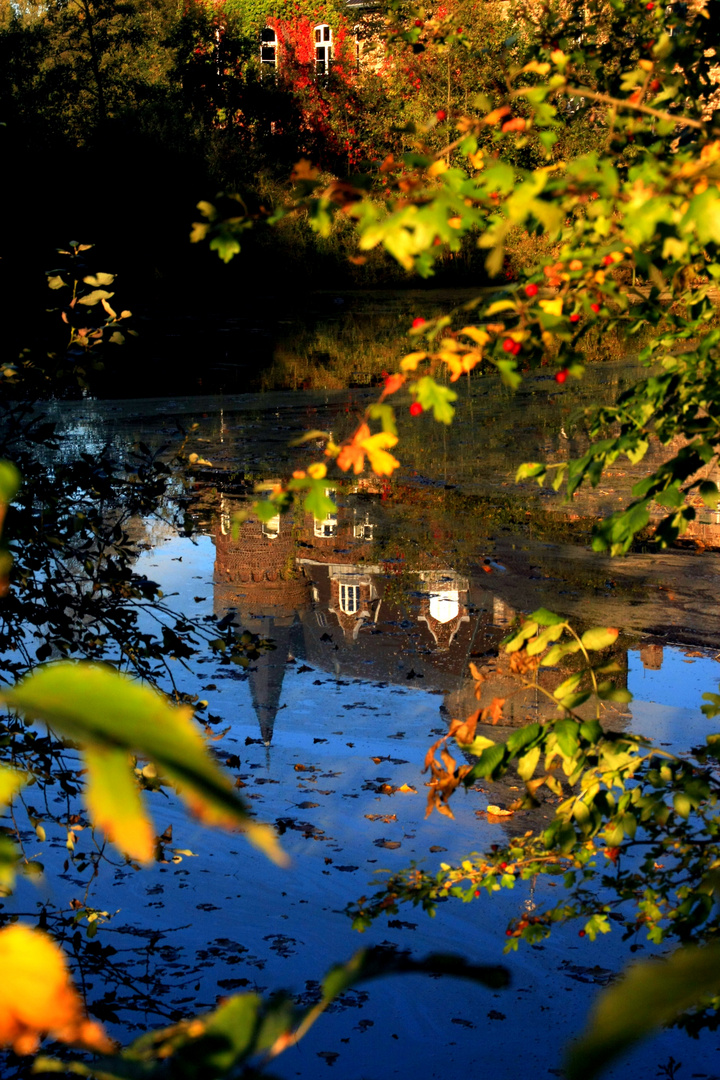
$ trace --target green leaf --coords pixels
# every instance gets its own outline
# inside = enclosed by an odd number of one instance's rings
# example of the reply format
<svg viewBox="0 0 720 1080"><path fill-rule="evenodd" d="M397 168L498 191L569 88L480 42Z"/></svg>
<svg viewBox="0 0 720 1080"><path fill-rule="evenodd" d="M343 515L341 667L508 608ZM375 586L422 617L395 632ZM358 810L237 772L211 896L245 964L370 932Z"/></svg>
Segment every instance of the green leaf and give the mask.
<svg viewBox="0 0 720 1080"><path fill-rule="evenodd" d="M528 745L536 739L541 733L542 729L538 723L532 723L526 725L514 732L508 737L506 745L508 750L511 755L515 755L524 747Z"/></svg>
<svg viewBox="0 0 720 1080"><path fill-rule="evenodd" d="M517 651L523 646L524 642L535 635L538 630L538 624L534 621L530 619L523 624L517 631L512 634L502 643L508 653Z"/></svg>
<svg viewBox="0 0 720 1080"><path fill-rule="evenodd" d="M253 504L253 510L258 519L262 523L266 523L276 517L279 509L276 503L269 500L261 500Z"/></svg>
<svg viewBox="0 0 720 1080"><path fill-rule="evenodd" d="M544 608L540 608L532 613L529 618L533 620L542 626L555 626L567 622L564 618Z"/></svg>
<svg viewBox="0 0 720 1080"><path fill-rule="evenodd" d="M574 757L579 747L579 725L575 720L565 719L557 722L553 729L555 734L561 751L567 757Z"/></svg>
<svg viewBox="0 0 720 1080"><path fill-rule="evenodd" d="M560 624L547 627L537 638L528 643L526 650L528 656L536 655L544 650L550 642L556 641L563 633L565 629L565 623Z"/></svg>
<svg viewBox="0 0 720 1080"><path fill-rule="evenodd" d="M515 481L519 482L525 479L536 479L541 485L547 473L547 469L545 465L541 463L530 462L521 464L516 472Z"/></svg>
<svg viewBox="0 0 720 1080"><path fill-rule="evenodd" d="M566 679L554 690L553 695L555 698L559 699L572 692L579 684L582 679L584 673L582 672L572 674Z"/></svg>
<svg viewBox="0 0 720 1080"><path fill-rule="evenodd" d="M496 744L485 749L476 764L463 780L467 786L479 778L490 778L504 761L506 751L506 747L501 744Z"/></svg>
<svg viewBox="0 0 720 1080"><path fill-rule="evenodd" d="M63 734L91 748L90 768L95 764L92 751L135 753L150 758L162 773L178 784L179 793L194 813L209 824L239 827L251 842L280 864L288 863L271 829L253 820L236 794L230 780L210 758L198 729L193 725L192 711L188 706L175 707L153 689L135 682L104 665L85 663L59 662L41 666L15 687L0 693L0 700L32 719L41 719ZM107 765L99 780L110 771L115 774L119 758Z"/></svg>
<svg viewBox="0 0 720 1080"><path fill-rule="evenodd" d="M18 864L22 857L22 852L10 838L0 833L0 896L9 896L14 887Z"/></svg>
<svg viewBox="0 0 720 1080"><path fill-rule="evenodd" d="M312 513L315 519L324 520L328 515L337 514L337 509L336 505L330 497L326 494L327 482L325 479L311 481L310 491L304 501L303 505L305 510Z"/></svg>
<svg viewBox="0 0 720 1080"><path fill-rule="evenodd" d="M21 485L21 476L15 465L8 461L0 460L0 504L9 504L14 498L18 492Z"/></svg>
<svg viewBox="0 0 720 1080"><path fill-rule="evenodd" d="M541 666L553 666L559 662L564 656L573 654L579 651L581 647L579 642L574 640L553 646L541 661Z"/></svg>
<svg viewBox="0 0 720 1080"><path fill-rule="evenodd" d="M596 651L601 650L615 643L619 635L619 631L614 628L591 628L582 635L581 640L584 647L589 650Z"/></svg>
<svg viewBox="0 0 720 1080"><path fill-rule="evenodd" d="M703 481L699 486L698 492L705 504L713 509L717 509L720 502L720 492L716 484L710 481Z"/></svg>
<svg viewBox="0 0 720 1080"><path fill-rule="evenodd" d="M397 428L395 420L395 411L392 405L384 403L372 403L368 409L368 415L370 419L376 419L380 420L383 431L397 436Z"/></svg>
<svg viewBox="0 0 720 1080"><path fill-rule="evenodd" d="M603 700L622 704L626 704L633 700L633 694L628 690L624 688L617 688L613 687L601 693L599 688L598 696Z"/></svg>
<svg viewBox="0 0 720 1080"><path fill-rule="evenodd" d="M241 250L240 244L234 235L226 231L223 231L213 236L214 237L210 240L209 249L217 251L220 258L226 264L230 262Z"/></svg>
<svg viewBox="0 0 720 1080"><path fill-rule="evenodd" d="M457 393L449 388L441 385L429 376L423 376L415 385L416 400L420 403L425 411L432 409L436 421L449 425L453 419L455 410L450 403L457 399Z"/></svg>
<svg viewBox="0 0 720 1080"><path fill-rule="evenodd" d="M596 1003L584 1034L570 1051L567 1067L568 1080L591 1080L612 1061L647 1035L667 1024L693 1007L702 1005L708 996L720 992L720 944L716 943L702 948L686 947L678 950L665 960L654 960L631 967L623 979L603 992Z"/></svg>

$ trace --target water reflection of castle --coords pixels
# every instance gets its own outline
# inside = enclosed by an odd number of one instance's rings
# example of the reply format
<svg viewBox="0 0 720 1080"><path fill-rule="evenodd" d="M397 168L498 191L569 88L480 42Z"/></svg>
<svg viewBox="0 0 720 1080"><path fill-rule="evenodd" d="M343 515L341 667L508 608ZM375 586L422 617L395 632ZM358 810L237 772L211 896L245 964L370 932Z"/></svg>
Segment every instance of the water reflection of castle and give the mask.
<svg viewBox="0 0 720 1080"><path fill-rule="evenodd" d="M250 519L233 533L232 515L238 504L222 496L215 531L216 547L214 609L219 617L234 609L237 624L275 640L277 650L262 657L248 676L263 740L270 744L289 656L339 676L417 687L443 696L444 707L454 716L467 715L478 707L468 669L470 658L485 670L487 677L481 704L487 704L494 696L507 697L518 688L505 656L497 648L516 612L480 572L477 577L460 575L429 554L416 555L411 573L400 550L380 563L378 540L391 534L381 505L369 489L356 489L345 496L336 514L317 521L310 514L279 517L264 523ZM537 690L513 696L505 712L510 723L557 715L553 704ZM541 686L551 690L568 674L543 668L540 677ZM629 714L611 709L615 723L624 724Z"/></svg>

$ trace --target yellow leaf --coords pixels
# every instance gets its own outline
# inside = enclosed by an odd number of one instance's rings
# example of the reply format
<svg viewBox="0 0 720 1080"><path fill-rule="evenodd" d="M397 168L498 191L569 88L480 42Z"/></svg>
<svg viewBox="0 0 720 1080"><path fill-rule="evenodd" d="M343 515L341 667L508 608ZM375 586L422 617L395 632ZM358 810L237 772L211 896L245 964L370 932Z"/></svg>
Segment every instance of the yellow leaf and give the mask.
<svg viewBox="0 0 720 1080"><path fill-rule="evenodd" d="M400 366L403 371L415 371L419 363L427 357L427 353L418 351L407 354L401 361Z"/></svg>
<svg viewBox="0 0 720 1080"><path fill-rule="evenodd" d="M0 803L9 803L12 799L17 791L27 782L27 774L8 767L2 767L0 770Z"/></svg>
<svg viewBox="0 0 720 1080"><path fill-rule="evenodd" d="M524 66L522 70L524 72L532 72L544 76L548 74L551 69L551 64L547 62L540 62L533 60Z"/></svg>
<svg viewBox="0 0 720 1080"><path fill-rule="evenodd" d="M438 176L449 170L449 166L444 159L439 159L430 166L427 171L428 176L433 178Z"/></svg>
<svg viewBox="0 0 720 1080"><path fill-rule="evenodd" d="M9 1046L20 1056L36 1052L41 1038L48 1034L57 1040L104 1053L112 1053L114 1045L100 1025L87 1019L84 1014L82 1001L72 984L62 951L47 934L19 923L0 930L0 970L4 974L0 983L0 1045Z"/></svg>
<svg viewBox="0 0 720 1080"><path fill-rule="evenodd" d="M563 303L562 299L558 298L556 299L543 299L539 301L539 307L548 314L560 317L562 315Z"/></svg>
<svg viewBox="0 0 720 1080"><path fill-rule="evenodd" d="M395 790L399 793L417 793L416 789L412 787L405 783Z"/></svg>
<svg viewBox="0 0 720 1080"><path fill-rule="evenodd" d="M398 437L388 432L381 432L364 440L361 445L367 455L371 469L377 476L391 476L394 469L399 467L400 462L387 451L398 443Z"/></svg>
<svg viewBox="0 0 720 1080"><path fill-rule="evenodd" d="M308 475L314 480L323 479L327 474L327 466L323 463L313 463L307 468Z"/></svg>
<svg viewBox="0 0 720 1080"><path fill-rule="evenodd" d="M124 854L143 862L152 862L155 849L154 832L144 808L141 795L130 767L129 755L123 751L87 746L83 752L88 769L86 787L86 800L91 819Z"/></svg>
<svg viewBox="0 0 720 1080"><path fill-rule="evenodd" d="M490 335L486 331L475 326L466 326L458 332L471 338L477 344L482 347L490 341Z"/></svg>

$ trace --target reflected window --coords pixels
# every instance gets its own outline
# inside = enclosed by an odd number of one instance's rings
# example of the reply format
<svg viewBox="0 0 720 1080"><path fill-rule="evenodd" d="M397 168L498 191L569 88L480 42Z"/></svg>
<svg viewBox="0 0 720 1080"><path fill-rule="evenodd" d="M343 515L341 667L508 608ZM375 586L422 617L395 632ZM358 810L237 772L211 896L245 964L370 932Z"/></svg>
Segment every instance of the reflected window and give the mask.
<svg viewBox="0 0 720 1080"><path fill-rule="evenodd" d="M315 519L314 524L314 534L316 537L325 538L335 536L337 529L337 523L326 519Z"/></svg>
<svg viewBox="0 0 720 1080"><path fill-rule="evenodd" d="M320 611L316 611L315 613L318 626L323 627L327 626L327 621L324 612Z"/></svg>
<svg viewBox="0 0 720 1080"><path fill-rule="evenodd" d="M442 623L446 623L457 617L460 611L459 598L459 592L456 590L444 590L444 591L430 594L430 616L436 621Z"/></svg>
<svg viewBox="0 0 720 1080"><path fill-rule="evenodd" d="M323 24L315 27L314 31L315 53L315 62L316 74L321 75L325 75L329 74L332 58L332 50L333 46L332 37L332 30L328 24Z"/></svg>
<svg viewBox="0 0 720 1080"><path fill-rule="evenodd" d="M359 608L360 596L360 587L355 585L350 585L340 584L339 589L339 602L341 610L348 615L356 614Z"/></svg>
<svg viewBox="0 0 720 1080"><path fill-rule="evenodd" d="M374 529L374 524L363 523L355 525L354 530L354 535L356 539L370 541L373 539Z"/></svg>
<svg viewBox="0 0 720 1080"><path fill-rule="evenodd" d="M275 30L270 27L266 27L261 30L261 37L260 56L261 64L264 68L273 70L277 69L278 49L277 38Z"/></svg>
<svg viewBox="0 0 720 1080"><path fill-rule="evenodd" d="M271 539L274 539L278 537L280 530L280 516L279 514L262 524L262 534Z"/></svg>
<svg viewBox="0 0 720 1080"><path fill-rule="evenodd" d="M337 514L331 513L323 519L314 518L314 535L317 537L334 537L337 531ZM328 498L332 499L335 493L333 488L325 488L325 494Z"/></svg>

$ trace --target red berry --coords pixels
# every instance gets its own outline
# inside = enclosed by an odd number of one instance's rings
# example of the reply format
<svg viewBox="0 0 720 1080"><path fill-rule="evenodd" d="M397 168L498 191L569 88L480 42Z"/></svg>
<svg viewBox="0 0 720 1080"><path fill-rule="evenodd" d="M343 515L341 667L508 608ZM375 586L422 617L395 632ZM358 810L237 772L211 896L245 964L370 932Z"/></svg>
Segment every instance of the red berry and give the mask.
<svg viewBox="0 0 720 1080"><path fill-rule="evenodd" d="M447 116L446 110L441 109L436 112L436 119L441 122L445 120Z"/></svg>
<svg viewBox="0 0 720 1080"><path fill-rule="evenodd" d="M600 312L601 306L598 302L593 302L590 306L592 311L596 314Z"/></svg>
<svg viewBox="0 0 720 1080"><path fill-rule="evenodd" d="M661 83L659 79L656 78L651 81L649 85L649 89L653 92L657 92L661 87Z"/></svg>
<svg viewBox="0 0 720 1080"><path fill-rule="evenodd" d="M512 936L512 931L511 929L507 929L505 933L506 933L506 936Z"/></svg>
<svg viewBox="0 0 720 1080"><path fill-rule="evenodd" d="M475 890L474 894L476 898L480 896L480 890Z"/></svg>
<svg viewBox="0 0 720 1080"><path fill-rule="evenodd" d="M415 329L419 328L425 325L426 321L423 317L416 317L412 323L412 328Z"/></svg>
<svg viewBox="0 0 720 1080"><path fill-rule="evenodd" d="M521 350L522 346L520 342L515 342L513 345L512 351L514 355L517 355Z"/></svg>
<svg viewBox="0 0 720 1080"><path fill-rule="evenodd" d="M511 353L515 353L515 347L516 343L513 339L508 337L503 342L502 348L506 352Z"/></svg>
<svg viewBox="0 0 720 1080"><path fill-rule="evenodd" d="M538 292L538 285L533 283L526 285L525 290L526 296L530 298L534 297Z"/></svg>
<svg viewBox="0 0 720 1080"><path fill-rule="evenodd" d="M423 26L423 21L420 19L416 19L415 22L415 26L419 28Z"/></svg>
<svg viewBox="0 0 720 1080"><path fill-rule="evenodd" d="M570 322L573 323L577 323L580 319L580 315L577 313L573 313L570 317Z"/></svg>
<svg viewBox="0 0 720 1080"><path fill-rule="evenodd" d="M416 416L420 415L423 411L423 407L417 400L410 405L409 411L412 416Z"/></svg>
<svg viewBox="0 0 720 1080"><path fill-rule="evenodd" d="M501 869L506 869L508 864L506 862L502 862L499 864Z"/></svg>
<svg viewBox="0 0 720 1080"><path fill-rule="evenodd" d="M568 369L561 369L555 373L554 379L560 384L563 384L566 380L568 376Z"/></svg>
<svg viewBox="0 0 720 1080"><path fill-rule="evenodd" d="M614 261L611 255L608 254L603 258L602 263L604 266L608 266L612 265Z"/></svg>
<svg viewBox="0 0 720 1080"><path fill-rule="evenodd" d="M649 0L649 2L645 4L646 10L651 11L653 10L655 5L652 1L653 0Z"/></svg>
<svg viewBox="0 0 720 1080"><path fill-rule="evenodd" d="M581 930L578 935L579 937L583 937L586 936L586 932L585 930Z"/></svg>

